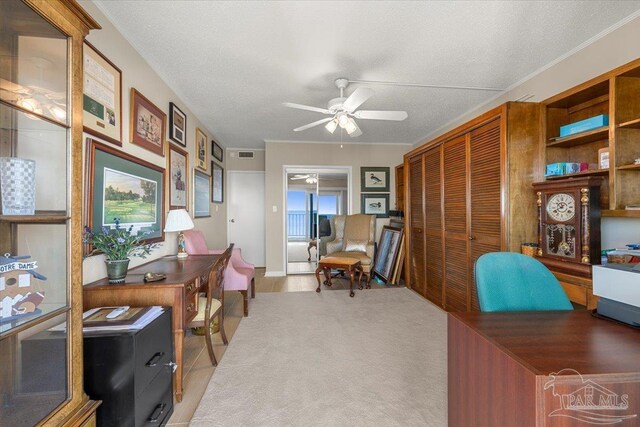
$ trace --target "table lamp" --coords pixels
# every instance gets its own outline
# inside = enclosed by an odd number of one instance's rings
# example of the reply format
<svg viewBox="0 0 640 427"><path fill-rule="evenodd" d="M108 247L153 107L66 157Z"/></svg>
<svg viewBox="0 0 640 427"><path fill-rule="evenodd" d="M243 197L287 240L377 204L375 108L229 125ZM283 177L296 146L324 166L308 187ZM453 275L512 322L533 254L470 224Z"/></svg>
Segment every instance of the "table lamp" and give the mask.
<svg viewBox="0 0 640 427"><path fill-rule="evenodd" d="M185 247L184 236L182 231L189 230L194 228L194 224L186 209L176 209L174 210L170 210L168 214L164 232L179 232L178 239L178 247L177 258L182 259L188 257Z"/></svg>

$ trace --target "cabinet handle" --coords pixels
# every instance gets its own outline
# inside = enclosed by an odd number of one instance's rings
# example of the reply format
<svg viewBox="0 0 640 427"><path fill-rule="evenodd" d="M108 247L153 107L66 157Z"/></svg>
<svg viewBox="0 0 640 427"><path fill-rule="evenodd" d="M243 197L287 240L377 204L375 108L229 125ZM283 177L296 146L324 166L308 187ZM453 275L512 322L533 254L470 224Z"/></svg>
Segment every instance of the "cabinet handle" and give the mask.
<svg viewBox="0 0 640 427"><path fill-rule="evenodd" d="M148 418L148 422L152 423L156 423L158 422L160 417L163 415L166 406L165 402L161 404L157 405L150 417Z"/></svg>
<svg viewBox="0 0 640 427"><path fill-rule="evenodd" d="M474 236L469 236L468 240L469 239L470 240L474 240L477 238Z"/></svg>
<svg viewBox="0 0 640 427"><path fill-rule="evenodd" d="M168 362L170 363L165 364L165 366L169 367L174 374L177 369L177 367L178 365L172 361Z"/></svg>
<svg viewBox="0 0 640 427"><path fill-rule="evenodd" d="M165 354L164 352L157 352L146 364L147 367L152 367L157 365L157 364L162 358Z"/></svg>
<svg viewBox="0 0 640 427"><path fill-rule="evenodd" d="M193 284L191 283L187 285L186 288L187 293L190 293L193 289Z"/></svg>
<svg viewBox="0 0 640 427"><path fill-rule="evenodd" d="M187 309L188 312L190 312L194 310L195 305L193 303L189 303L191 304L188 304L186 309Z"/></svg>

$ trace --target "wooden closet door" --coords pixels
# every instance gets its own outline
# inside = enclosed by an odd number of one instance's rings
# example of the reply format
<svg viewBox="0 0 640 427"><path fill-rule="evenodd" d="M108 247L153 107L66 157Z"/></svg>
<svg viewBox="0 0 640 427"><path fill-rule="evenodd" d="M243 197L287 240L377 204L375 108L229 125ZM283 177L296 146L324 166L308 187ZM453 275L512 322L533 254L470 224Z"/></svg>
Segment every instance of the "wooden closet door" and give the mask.
<svg viewBox="0 0 640 427"><path fill-rule="evenodd" d="M470 135L470 220L470 251L469 270L470 282L469 299L471 310L480 310L477 295L474 276L474 264L483 253L501 251L501 233L502 229L501 218L501 161L500 138L500 120L497 119L472 131Z"/></svg>
<svg viewBox="0 0 640 427"><path fill-rule="evenodd" d="M442 145L428 150L424 156L424 163L425 183L424 187L425 195L425 241L426 263L426 297L436 305L443 307L443 260L442 197L441 160Z"/></svg>
<svg viewBox="0 0 640 427"><path fill-rule="evenodd" d="M409 180L410 200L408 201L410 209L410 215L409 222L410 232L409 269L410 275L409 279L411 288L417 292L424 296L426 291L425 274L425 255L424 232L424 182L423 157L420 155L409 161Z"/></svg>
<svg viewBox="0 0 640 427"><path fill-rule="evenodd" d="M444 249L445 269L445 308L449 311L467 311L469 273L468 262L468 246L469 240L467 220L467 134L444 143L443 149L444 221L445 251Z"/></svg>

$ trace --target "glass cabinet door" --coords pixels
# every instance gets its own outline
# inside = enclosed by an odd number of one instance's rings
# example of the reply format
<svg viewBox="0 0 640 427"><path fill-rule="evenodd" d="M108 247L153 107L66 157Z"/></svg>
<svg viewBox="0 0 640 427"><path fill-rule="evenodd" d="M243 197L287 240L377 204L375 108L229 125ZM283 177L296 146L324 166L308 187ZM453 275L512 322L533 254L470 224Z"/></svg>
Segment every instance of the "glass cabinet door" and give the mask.
<svg viewBox="0 0 640 427"><path fill-rule="evenodd" d="M70 276L69 181L70 142L69 111L69 38L21 1L0 1L0 401L0 425L15 426L36 424L69 398L69 338L68 329Z"/></svg>

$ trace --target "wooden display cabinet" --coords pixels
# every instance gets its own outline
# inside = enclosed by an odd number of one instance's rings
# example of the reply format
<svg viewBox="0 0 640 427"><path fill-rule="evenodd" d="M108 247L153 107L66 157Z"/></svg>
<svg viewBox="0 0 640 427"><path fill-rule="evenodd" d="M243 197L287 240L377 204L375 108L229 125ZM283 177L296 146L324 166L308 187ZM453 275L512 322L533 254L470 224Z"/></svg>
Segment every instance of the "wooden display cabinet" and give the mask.
<svg viewBox="0 0 640 427"><path fill-rule="evenodd" d="M0 247L4 268L0 275L0 361L0 426L28 425L77 426L94 425L97 402L91 401L83 391L82 360L82 233L81 212L82 190L82 78L84 37L99 26L74 0L5 0L0 3L0 147L0 157L35 160L35 212L2 206L0 217ZM15 184L6 180L1 183L6 189ZM36 261L28 267L22 262Z"/></svg>
<svg viewBox="0 0 640 427"><path fill-rule="evenodd" d="M543 101L544 108L545 154L545 164L560 162L588 163L595 166L589 170L575 174L556 177L547 177L547 180L564 179L579 176L589 176L596 175L604 178L601 188L601 200L602 216L629 217L640 218L640 210L624 210L629 205L640 204L640 165L634 164L635 159L640 158L640 81L640 59L638 59ZM609 116L609 125L573 135L559 138L559 130L561 126L595 116L605 114ZM609 168L599 169L598 151L604 148L609 148Z"/></svg>

